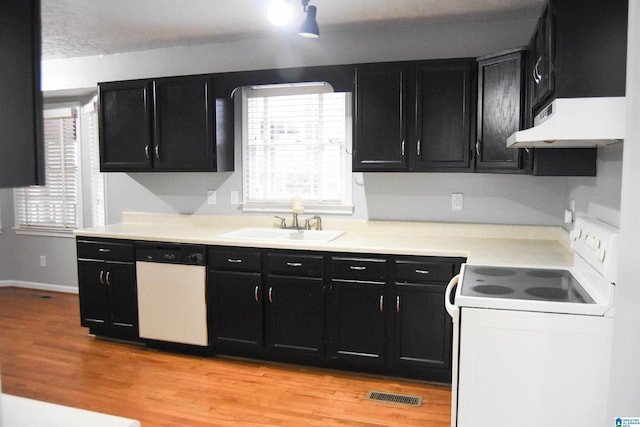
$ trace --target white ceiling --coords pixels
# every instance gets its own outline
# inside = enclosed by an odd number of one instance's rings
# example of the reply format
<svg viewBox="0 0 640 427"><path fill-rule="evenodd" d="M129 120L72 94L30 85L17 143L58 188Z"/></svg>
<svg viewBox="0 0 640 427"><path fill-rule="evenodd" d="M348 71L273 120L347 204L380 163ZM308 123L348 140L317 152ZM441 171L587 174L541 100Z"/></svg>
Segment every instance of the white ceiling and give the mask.
<svg viewBox="0 0 640 427"><path fill-rule="evenodd" d="M295 38L295 28L276 28L267 21L266 14L269 0L47 0L41 0L43 59L52 59L111 54L123 52L271 36L278 33L289 33ZM545 0L312 0L310 4L318 7L317 19L322 33L377 28L388 30L410 26L425 25L435 22L497 18L517 18L535 16L541 9ZM290 0L294 6L296 27L302 22L304 15L299 0Z"/></svg>

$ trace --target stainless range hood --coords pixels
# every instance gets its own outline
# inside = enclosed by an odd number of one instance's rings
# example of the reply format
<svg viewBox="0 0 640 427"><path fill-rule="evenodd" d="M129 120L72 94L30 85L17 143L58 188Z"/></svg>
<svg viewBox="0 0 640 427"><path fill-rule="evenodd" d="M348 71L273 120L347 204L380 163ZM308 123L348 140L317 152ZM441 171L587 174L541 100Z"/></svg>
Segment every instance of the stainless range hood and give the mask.
<svg viewBox="0 0 640 427"><path fill-rule="evenodd" d="M589 98L556 98L535 117L534 124L532 128L516 132L507 139L506 146L514 148L569 148L592 147L606 145L622 141L625 137L626 117L626 97L593 97Z"/></svg>

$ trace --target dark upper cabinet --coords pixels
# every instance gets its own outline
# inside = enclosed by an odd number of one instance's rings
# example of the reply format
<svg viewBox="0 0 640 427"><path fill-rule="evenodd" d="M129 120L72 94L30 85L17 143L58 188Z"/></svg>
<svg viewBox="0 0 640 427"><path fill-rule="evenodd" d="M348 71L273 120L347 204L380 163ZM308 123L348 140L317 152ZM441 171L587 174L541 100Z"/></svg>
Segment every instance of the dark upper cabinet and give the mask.
<svg viewBox="0 0 640 427"><path fill-rule="evenodd" d="M478 60L478 90L475 152L476 156L475 165L477 171L506 172L524 171L523 166L523 156L527 153L522 149L507 148L506 139L515 132L522 129L523 104L524 100L524 89L522 77L524 56L524 51L518 51L502 54Z"/></svg>
<svg viewBox="0 0 640 427"><path fill-rule="evenodd" d="M413 106L412 134L408 146L412 170L444 171L463 170L470 169L470 145L471 131L470 127L473 107L472 96L474 61L463 59L459 60L431 61L421 62L412 67L415 99Z"/></svg>
<svg viewBox="0 0 640 427"><path fill-rule="evenodd" d="M354 130L354 150L353 171L423 171L468 170L470 166L470 123L473 105L473 60L455 60L368 64L356 67Z"/></svg>
<svg viewBox="0 0 640 427"><path fill-rule="evenodd" d="M105 83L99 84L99 103L100 163L102 172L115 171L132 171L151 170L153 165L152 160L153 147L152 132L152 82L148 80Z"/></svg>
<svg viewBox="0 0 640 427"><path fill-rule="evenodd" d="M356 68L355 91L353 166L353 171L401 171L407 169L406 142L407 68L405 64L398 64L392 63L361 66Z"/></svg>
<svg viewBox="0 0 640 427"><path fill-rule="evenodd" d="M206 76L191 76L149 80L103 83L99 85L101 171L233 171L233 106L230 99L214 99L213 78Z"/></svg>
<svg viewBox="0 0 640 427"><path fill-rule="evenodd" d="M40 56L41 45L40 0L3 0L0 4L0 55L3 59L0 69L0 98L2 105L0 111L0 187L18 187L44 184L44 164L42 99L40 87Z"/></svg>
<svg viewBox="0 0 640 427"><path fill-rule="evenodd" d="M624 96L626 85L626 65L628 4L628 0L587 0L578 2L570 0L549 0L543 9L529 46L531 58L526 75L531 87L530 106L534 115L553 98Z"/></svg>

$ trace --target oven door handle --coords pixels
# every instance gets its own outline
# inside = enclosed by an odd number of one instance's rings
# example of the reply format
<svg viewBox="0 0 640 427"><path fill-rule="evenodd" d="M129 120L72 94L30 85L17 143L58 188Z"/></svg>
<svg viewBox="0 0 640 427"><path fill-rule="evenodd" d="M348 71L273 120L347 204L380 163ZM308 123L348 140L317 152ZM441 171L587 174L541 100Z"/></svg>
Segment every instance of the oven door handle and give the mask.
<svg viewBox="0 0 640 427"><path fill-rule="evenodd" d="M451 279L446 288L444 301L445 305L445 309L452 319L457 319L459 311L459 307L451 302L451 295L454 290L458 284L460 276L460 273Z"/></svg>

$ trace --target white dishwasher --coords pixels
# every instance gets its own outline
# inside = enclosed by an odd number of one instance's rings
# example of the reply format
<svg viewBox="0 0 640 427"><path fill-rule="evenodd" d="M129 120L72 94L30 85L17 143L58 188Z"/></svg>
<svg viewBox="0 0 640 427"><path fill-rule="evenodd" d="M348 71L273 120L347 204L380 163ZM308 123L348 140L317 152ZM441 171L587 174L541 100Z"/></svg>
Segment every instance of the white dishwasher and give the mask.
<svg viewBox="0 0 640 427"><path fill-rule="evenodd" d="M136 266L139 324L140 337L146 339L167 342L200 346L208 346L207 310L206 305L206 282L205 249L204 245L172 244L137 242L136 247Z"/></svg>

